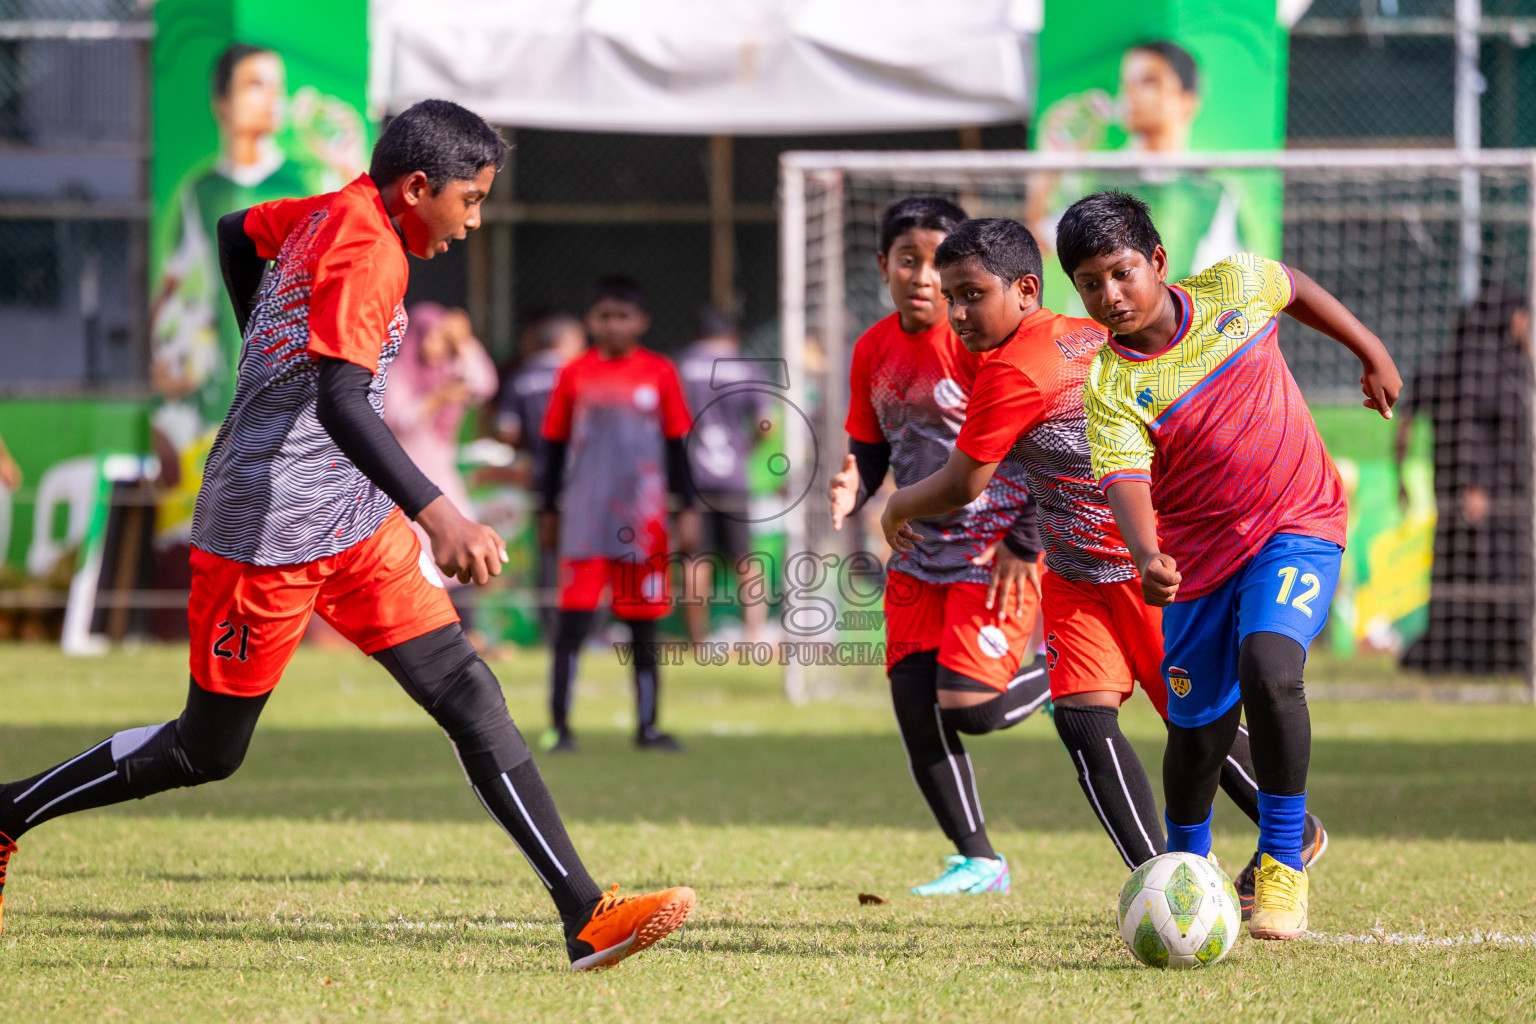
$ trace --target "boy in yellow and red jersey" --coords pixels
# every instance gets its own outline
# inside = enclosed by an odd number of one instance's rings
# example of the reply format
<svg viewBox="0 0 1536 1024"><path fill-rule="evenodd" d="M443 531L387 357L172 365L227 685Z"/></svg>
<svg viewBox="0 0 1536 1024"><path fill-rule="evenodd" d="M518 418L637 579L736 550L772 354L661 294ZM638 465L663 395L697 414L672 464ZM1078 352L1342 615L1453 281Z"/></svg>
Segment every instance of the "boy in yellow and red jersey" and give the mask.
<svg viewBox="0 0 1536 1024"><path fill-rule="evenodd" d="M1210 814L1219 766L1246 711L1258 784L1260 838L1250 935L1273 940L1301 937L1308 925L1308 884L1303 833L1311 733L1302 680L1307 648L1325 623L1341 563L1347 514L1343 487L1277 344L1281 311L1346 345L1361 361L1365 405L1388 418L1402 382L1381 341L1313 280L1279 263L1249 254L1234 255L1171 287L1166 285L1167 257L1145 203L1125 193L1101 192L1078 201L1063 215L1058 232L1059 258L1091 316L1112 333L1089 372L1084 391L1095 479L1103 487L1139 575L1146 603L1162 607L1170 729L1163 771L1170 849L1206 855L1210 848Z"/></svg>
<svg viewBox="0 0 1536 1024"><path fill-rule="evenodd" d="M451 102L427 99L393 118L375 146L369 171L333 194L267 203L223 216L218 227L221 269L244 337L233 404L210 452L193 519L190 682L185 709L175 720L118 732L80 755L28 779L0 785L0 883L22 833L57 816L226 778L240 766L261 712L315 613L385 667L444 730L477 797L526 858L557 906L573 970L606 966L649 946L683 923L695 901L687 886L627 898L599 891L576 852L525 742L508 714L498 682L465 637L438 570L483 585L508 558L496 532L465 517L412 463L381 418L388 371L404 336L408 254L429 260L479 224L479 208L505 158L507 145L481 117ZM428 533L433 551L424 552L405 518L410 517Z"/></svg>

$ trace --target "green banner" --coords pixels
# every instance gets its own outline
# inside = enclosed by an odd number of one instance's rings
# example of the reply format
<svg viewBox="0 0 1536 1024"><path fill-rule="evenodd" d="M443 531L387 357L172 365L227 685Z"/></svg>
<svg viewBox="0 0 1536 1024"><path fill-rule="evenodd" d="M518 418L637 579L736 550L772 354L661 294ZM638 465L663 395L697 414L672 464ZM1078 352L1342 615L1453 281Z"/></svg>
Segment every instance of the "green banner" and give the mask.
<svg viewBox="0 0 1536 1024"><path fill-rule="evenodd" d="M1052 152L1130 151L1163 152L1279 149L1283 144L1288 37L1277 21L1274 0L1116 0L1088 5L1049 0L1039 46L1038 113L1032 130L1034 148ZM1276 258L1280 256L1281 180L1268 171L1164 174L1125 172L1072 173L1046 176L1030 192L1026 218L1046 252L1045 299L1053 309L1081 314L1081 305L1053 257L1054 226L1062 211L1079 197L1107 187L1133 191L1149 203L1170 258L1170 279L1177 280L1236 251L1252 251Z"/></svg>
<svg viewBox="0 0 1536 1024"><path fill-rule="evenodd" d="M151 419L157 451L176 453L179 486L157 515L157 539L162 543L184 542L207 448L232 399L240 336L220 280L214 231L219 216L261 202L334 190L365 170L370 134L364 114L367 71L367 0L159 0L155 7L151 342L153 387L163 401Z"/></svg>

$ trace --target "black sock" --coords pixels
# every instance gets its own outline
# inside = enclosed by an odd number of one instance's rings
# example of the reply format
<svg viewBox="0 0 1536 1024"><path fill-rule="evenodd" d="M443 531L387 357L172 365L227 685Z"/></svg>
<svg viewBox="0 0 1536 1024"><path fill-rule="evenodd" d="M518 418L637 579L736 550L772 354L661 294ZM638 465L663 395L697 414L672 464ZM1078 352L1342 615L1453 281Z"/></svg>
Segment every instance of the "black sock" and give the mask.
<svg viewBox="0 0 1536 1024"><path fill-rule="evenodd" d="M1118 707L1056 704L1054 715L1056 728L1071 757L1080 785L1095 813L1127 865L1133 868L1166 851L1165 839L1150 783L1137 755L1118 726Z"/></svg>
<svg viewBox="0 0 1536 1024"><path fill-rule="evenodd" d="M600 892L573 847L541 774L530 756L520 764L491 778L472 783L473 789L486 809L507 833L549 891L560 915L571 921L582 921L584 912L598 901Z"/></svg>
<svg viewBox="0 0 1536 1024"><path fill-rule="evenodd" d="M1163 769L1166 809L1169 822L1184 826L1195 826L1207 821L1211 814L1213 800L1238 728L1242 709L1236 704L1217 720L1199 726L1185 727L1169 722Z"/></svg>
<svg viewBox="0 0 1536 1024"><path fill-rule="evenodd" d="M595 614L590 611L561 610L558 614L552 658L551 719L554 728L561 734L567 733L573 683L580 651Z"/></svg>
<svg viewBox="0 0 1536 1024"><path fill-rule="evenodd" d="M954 843L958 853L968 857L995 858L976 793L972 767L958 733L944 723L936 699L935 677L937 672L936 651L925 651L907 656L890 669L889 676L894 710L912 776L944 833Z"/></svg>
<svg viewBox="0 0 1536 1024"><path fill-rule="evenodd" d="M508 714L498 681L455 623L374 654L415 701L428 711L448 736L466 776L481 803L513 841L545 885L562 917L574 919L596 902L600 893L573 847L546 786L522 736Z"/></svg>
<svg viewBox="0 0 1536 1024"><path fill-rule="evenodd" d="M229 777L241 763L267 696L239 697L207 692L192 682L183 714L173 721L121 731L74 758L30 778L0 786L0 830L13 841L33 827L61 815L117 803L174 788L196 785Z"/></svg>
<svg viewBox="0 0 1536 1024"><path fill-rule="evenodd" d="M1258 818L1257 782L1253 765L1248 730L1239 724L1232 747L1221 767L1220 785L1231 801L1247 816L1257 824Z"/></svg>
<svg viewBox="0 0 1536 1024"><path fill-rule="evenodd" d="M1044 655L1020 669L1010 681L1008 689L990 700L979 704L943 709L942 714L947 726L961 733L979 735L1014 726L1023 721L1049 699L1049 684ZM938 666L937 689L949 689L975 692L980 685L946 667ZM961 685L949 685L953 679Z"/></svg>
<svg viewBox="0 0 1536 1024"><path fill-rule="evenodd" d="M632 659L633 679L636 696L637 733L644 735L654 733L658 713L659 677L657 666L658 662L656 647L657 633L655 622L650 620L627 620L632 639Z"/></svg>
<svg viewBox="0 0 1536 1024"><path fill-rule="evenodd" d="M1303 686L1304 648L1292 638L1270 632L1257 632L1245 637L1240 648L1238 675L1249 726L1255 779L1261 792L1276 796L1298 796L1305 793L1310 756L1310 719Z"/></svg>

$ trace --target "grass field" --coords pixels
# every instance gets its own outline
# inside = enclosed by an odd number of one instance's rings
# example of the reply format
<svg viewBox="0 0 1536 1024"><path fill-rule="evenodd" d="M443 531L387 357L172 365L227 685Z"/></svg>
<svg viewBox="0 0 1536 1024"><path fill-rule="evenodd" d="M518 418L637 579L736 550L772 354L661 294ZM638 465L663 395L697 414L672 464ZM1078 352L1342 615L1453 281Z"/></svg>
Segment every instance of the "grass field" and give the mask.
<svg viewBox="0 0 1536 1024"><path fill-rule="evenodd" d="M1334 844L1313 873L1313 936L1289 945L1242 940L1223 963L1206 972L1164 973L1138 967L1113 934L1112 901L1126 873L1084 802L1054 733L1045 719L970 744L994 841L1015 865L1012 895L921 901L904 890L935 875L947 847L912 787L882 692L792 709L779 698L773 670L680 668L666 678L663 719L690 743L685 755L637 754L627 743L628 686L616 663L589 656L577 703L582 753L540 760L577 843L598 881L633 888L685 882L699 890L699 909L684 933L613 971L571 976L544 890L470 794L440 732L366 659L304 651L271 701L243 769L227 782L55 821L28 835L12 863L0 949L0 1011L6 1020L449 1020L606 1021L907 1020L1532 1020L1536 1008L1536 708L1378 702L1314 704L1313 807L1325 816ZM185 691L185 653L157 648L74 662L44 648L0 647L0 778L17 778L77 752L117 729L173 717ZM544 661L527 655L496 665L514 713L533 735L543 726ZM1254 829L1228 805L1217 805L1217 853L1232 867L1251 853ZM1140 697L1126 713L1129 732L1154 770L1161 756L1161 727ZM888 905L859 906L860 891L890 898Z"/></svg>

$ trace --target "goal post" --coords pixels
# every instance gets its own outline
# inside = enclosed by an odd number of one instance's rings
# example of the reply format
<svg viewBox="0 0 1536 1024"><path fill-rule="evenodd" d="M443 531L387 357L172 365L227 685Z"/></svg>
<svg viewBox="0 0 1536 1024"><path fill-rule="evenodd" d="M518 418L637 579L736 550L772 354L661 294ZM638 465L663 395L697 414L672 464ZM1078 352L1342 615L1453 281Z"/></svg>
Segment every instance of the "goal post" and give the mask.
<svg viewBox="0 0 1536 1024"><path fill-rule="evenodd" d="M973 216L1006 216L1026 222L1041 240L1047 266L1047 298L1059 312L1082 313L1054 261L1054 221L1069 202L1093 190L1116 188L1147 196L1166 240L1192 272L1242 248L1284 261L1318 280L1385 341L1405 379L1403 406L1416 425L1400 439L1398 422L1372 421L1359 406L1358 365L1344 347L1286 318L1280 344L1343 476L1351 507L1346 569L1322 643L1337 651L1387 653L1429 673L1492 679L1524 678L1536 696L1536 536L1536 435L1530 353L1536 350L1536 316L1525 316L1526 338L1513 338L1512 296L1536 294L1536 150L1295 150L1197 154L988 152L786 152L780 162L780 322L783 353L804 421L787 430L790 486L807 497L785 515L789 558L812 555L825 570L786 581L786 605L835 610L787 625L781 654L787 691L795 700L883 685L878 605L862 572L870 553L884 562L883 542L872 520L831 531L826 487L848 447L843 430L852 344L864 329L893 310L875 265L879 215L888 202L904 196L933 193L957 201ZM1401 478L1393 455L1405 445Z"/></svg>

